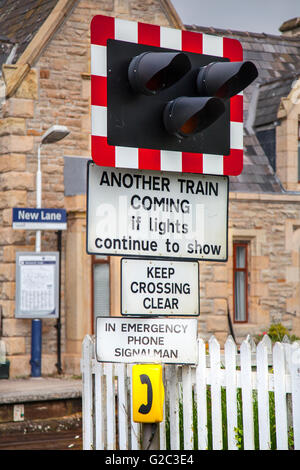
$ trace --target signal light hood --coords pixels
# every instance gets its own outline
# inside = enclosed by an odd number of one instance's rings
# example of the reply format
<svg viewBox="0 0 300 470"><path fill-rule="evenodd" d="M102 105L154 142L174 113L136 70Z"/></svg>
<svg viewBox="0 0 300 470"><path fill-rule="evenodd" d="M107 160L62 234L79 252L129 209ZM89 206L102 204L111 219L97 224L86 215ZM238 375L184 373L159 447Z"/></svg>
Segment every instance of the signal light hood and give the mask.
<svg viewBox="0 0 300 470"><path fill-rule="evenodd" d="M128 77L131 87L135 92L147 95L153 95L166 88L170 87L184 76L191 68L191 62L187 55L183 53L153 52L145 52L133 58L130 63L128 70Z"/></svg>
<svg viewBox="0 0 300 470"><path fill-rule="evenodd" d="M257 78L258 74L256 66L250 61L244 62L212 62L206 66L200 68L197 78L197 87L198 91L201 96L213 96L224 99L227 99L239 93L249 85Z"/></svg>
<svg viewBox="0 0 300 470"><path fill-rule="evenodd" d="M163 122L167 132L180 138L184 138L198 133L208 127L220 117L225 111L225 106L222 100L214 97L180 97L171 101L165 106L163 114Z"/></svg>

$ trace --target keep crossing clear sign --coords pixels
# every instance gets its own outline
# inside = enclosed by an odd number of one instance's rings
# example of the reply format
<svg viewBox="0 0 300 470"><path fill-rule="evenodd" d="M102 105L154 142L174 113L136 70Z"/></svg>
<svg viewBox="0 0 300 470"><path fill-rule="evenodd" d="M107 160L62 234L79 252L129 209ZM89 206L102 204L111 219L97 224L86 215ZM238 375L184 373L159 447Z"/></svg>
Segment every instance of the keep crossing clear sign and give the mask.
<svg viewBox="0 0 300 470"><path fill-rule="evenodd" d="M228 176L155 172L105 167L101 167L92 162L88 162L87 234L87 253L94 254L126 256L175 258L220 261L227 261L228 201Z"/></svg>
<svg viewBox="0 0 300 470"><path fill-rule="evenodd" d="M147 316L170 315L179 315L194 316L199 314L199 266L197 261L185 261L153 260L121 258L121 311L122 315L143 315Z"/></svg>

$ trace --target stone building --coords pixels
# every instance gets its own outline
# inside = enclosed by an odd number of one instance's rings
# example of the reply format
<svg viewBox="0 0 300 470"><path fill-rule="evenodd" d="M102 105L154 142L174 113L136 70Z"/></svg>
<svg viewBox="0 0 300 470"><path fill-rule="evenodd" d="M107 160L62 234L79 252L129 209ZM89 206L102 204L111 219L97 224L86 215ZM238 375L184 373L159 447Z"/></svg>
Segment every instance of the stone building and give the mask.
<svg viewBox="0 0 300 470"><path fill-rule="evenodd" d="M10 373L11 377L30 374L31 320L15 318L16 251L35 251L35 231L13 230L12 225L12 207L36 207L36 189L37 151L42 134L55 123L67 126L71 133L60 142L42 146L42 207L66 208L68 217L67 230L62 232L61 273L61 305L60 320L46 319L42 321L42 374L51 374L57 371L57 333L61 326L62 370L67 373L80 373L81 344L84 334L94 334L94 320L97 315L120 315L120 259L116 257L99 257L86 254L86 164L90 156L90 21L98 14L238 39L244 48L244 59L253 60L259 71L259 77L244 93L244 169L240 176L230 177L228 247L229 255L227 263L200 262L200 302L199 333L206 340L213 333L222 343L229 333L233 333L238 343L248 333L255 334L264 331L273 322L281 322L292 332L300 336L300 256L300 162L299 144L300 86L298 65L300 53L299 18L284 23L278 36L221 30L183 25L170 0L34 0L29 3L21 0L7 0L0 8L0 59L2 68L0 80L0 216L1 220L0 241L0 336L4 339L11 364ZM58 236L55 231L42 231L42 251L57 251Z"/></svg>

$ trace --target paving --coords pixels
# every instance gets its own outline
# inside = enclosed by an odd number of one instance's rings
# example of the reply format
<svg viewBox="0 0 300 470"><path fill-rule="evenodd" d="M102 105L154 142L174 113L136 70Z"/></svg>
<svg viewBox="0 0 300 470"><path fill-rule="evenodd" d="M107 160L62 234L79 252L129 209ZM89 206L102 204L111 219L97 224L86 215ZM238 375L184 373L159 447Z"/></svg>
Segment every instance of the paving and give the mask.
<svg viewBox="0 0 300 470"><path fill-rule="evenodd" d="M7 404L49 400L75 398L80 398L82 395L82 380L64 376L62 377L43 377L19 379L4 379L0 380L0 404Z"/></svg>
<svg viewBox="0 0 300 470"><path fill-rule="evenodd" d="M82 449L82 417L81 413L82 379L63 375L61 376L49 377L4 379L0 379L0 450L77 450ZM23 419L15 419L13 409L19 404L23 404Z"/></svg>

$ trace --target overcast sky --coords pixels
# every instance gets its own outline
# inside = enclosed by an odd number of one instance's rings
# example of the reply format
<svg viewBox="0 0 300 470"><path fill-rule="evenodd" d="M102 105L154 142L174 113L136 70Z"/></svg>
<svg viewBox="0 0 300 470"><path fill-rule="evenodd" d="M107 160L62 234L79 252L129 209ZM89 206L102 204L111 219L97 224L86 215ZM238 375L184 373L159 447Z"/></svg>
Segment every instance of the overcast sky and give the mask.
<svg viewBox="0 0 300 470"><path fill-rule="evenodd" d="M183 23L187 25L195 24L199 26L212 27L242 31L256 32L260 33L264 32L270 34L281 34L278 29L283 22L296 17L300 17L300 0L171 0Z"/></svg>

